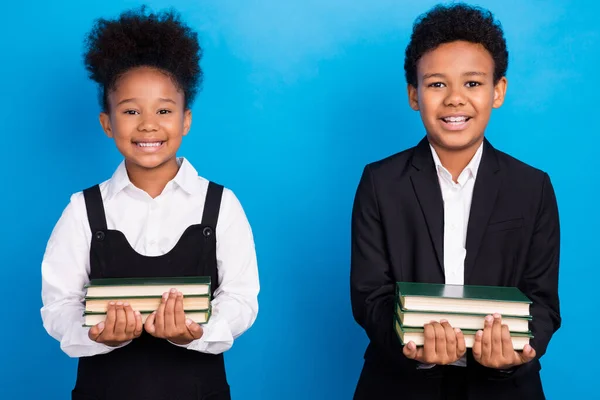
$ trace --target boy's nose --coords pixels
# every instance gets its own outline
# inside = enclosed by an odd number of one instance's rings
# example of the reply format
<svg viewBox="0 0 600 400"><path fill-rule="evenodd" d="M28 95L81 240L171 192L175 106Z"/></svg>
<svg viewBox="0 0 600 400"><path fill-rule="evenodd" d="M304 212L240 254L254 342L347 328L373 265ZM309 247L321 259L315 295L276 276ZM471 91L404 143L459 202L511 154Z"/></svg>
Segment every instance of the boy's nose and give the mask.
<svg viewBox="0 0 600 400"><path fill-rule="evenodd" d="M452 106L456 107L458 106L462 106L466 104L466 97L461 89L451 89L448 95L445 99L445 105L448 106Z"/></svg>

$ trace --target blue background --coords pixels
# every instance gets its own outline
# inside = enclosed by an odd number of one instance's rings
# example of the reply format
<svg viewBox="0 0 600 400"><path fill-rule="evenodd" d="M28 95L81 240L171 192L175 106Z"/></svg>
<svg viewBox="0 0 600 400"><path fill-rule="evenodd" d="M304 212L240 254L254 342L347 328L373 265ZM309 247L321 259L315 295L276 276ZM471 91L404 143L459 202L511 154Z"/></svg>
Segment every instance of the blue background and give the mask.
<svg viewBox="0 0 600 400"><path fill-rule="evenodd" d="M193 108L194 124L179 153L189 158L203 176L231 187L243 203L255 234L261 279L260 312L256 323L225 356L234 399L350 399L360 370L367 337L352 319L349 298L349 223L353 197L363 165L416 144L424 134L418 114L408 108L403 71L403 54L414 18L435 3L430 1L371 0L367 1L305 0L183 1L150 1L155 10L173 4L203 37L205 84ZM69 0L60 2L11 2L4 5L0 37L2 92L0 99L3 142L2 163L0 286L5 297L0 332L0 398L67 399L74 381L76 361L68 358L43 329L40 316L40 263L48 236L72 193L109 178L121 157L99 128L95 86L87 78L81 61L82 39L96 16L111 17L139 2ZM600 224L598 209L598 66L600 62L600 30L597 18L600 8L597 2L492 0L479 3L495 12L505 28L510 54L506 105L494 112L486 135L496 147L550 173L558 197L562 227L560 291L564 326L555 336L543 361L542 377L549 399L586 398L596 391L597 354L590 333L599 329L595 305L599 272L597 228Z"/></svg>

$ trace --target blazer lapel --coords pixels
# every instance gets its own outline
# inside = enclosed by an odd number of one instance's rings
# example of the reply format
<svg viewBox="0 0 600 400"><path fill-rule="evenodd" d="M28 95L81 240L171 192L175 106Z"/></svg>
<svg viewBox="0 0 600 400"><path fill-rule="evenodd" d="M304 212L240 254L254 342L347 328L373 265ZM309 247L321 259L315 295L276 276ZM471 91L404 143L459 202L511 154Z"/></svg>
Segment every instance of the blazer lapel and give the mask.
<svg viewBox="0 0 600 400"><path fill-rule="evenodd" d="M495 203L501 181L499 170L499 166L496 151L485 138L481 163L476 178L471 205L466 240L466 248L465 271L464 276L465 284L468 284L468 278L475 266L475 262L485 231L494 208Z"/></svg>
<svg viewBox="0 0 600 400"><path fill-rule="evenodd" d="M427 138L424 138L415 148L412 160L412 165L417 171L411 175L411 181L420 206L425 218L430 237L434 246L439 267L443 277L444 272L443 241L444 209L441 191L433 159Z"/></svg>

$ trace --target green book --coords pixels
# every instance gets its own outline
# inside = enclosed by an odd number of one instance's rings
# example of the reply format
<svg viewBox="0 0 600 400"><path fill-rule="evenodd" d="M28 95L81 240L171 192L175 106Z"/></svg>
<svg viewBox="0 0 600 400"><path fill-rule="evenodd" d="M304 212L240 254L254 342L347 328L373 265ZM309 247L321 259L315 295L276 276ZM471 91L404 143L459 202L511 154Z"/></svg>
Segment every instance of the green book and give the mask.
<svg viewBox="0 0 600 400"><path fill-rule="evenodd" d="M408 327L421 328L426 324L432 321L446 320L452 327L464 330L478 330L484 328L484 320L487 314L465 313L445 312L423 311L417 311L403 310L398 303L396 306L396 315L403 327ZM525 333L530 332L529 325L529 321L533 319L530 316L524 317L502 316L502 324L507 326L510 332L521 332Z"/></svg>
<svg viewBox="0 0 600 400"><path fill-rule="evenodd" d="M157 310L161 304L162 296L139 296L135 297L123 296L118 297L101 297L103 298L89 297L85 297L85 310L89 312L106 312L109 301L118 301L129 304L133 310L144 312ZM187 295L189 296L184 296L182 301L184 310L207 310L210 306L210 296L206 295Z"/></svg>
<svg viewBox="0 0 600 400"><path fill-rule="evenodd" d="M396 282L396 294L398 302L404 310L415 311L450 312L458 313L489 314L498 313L504 316L519 316L526 317L530 315L530 307L531 301L517 287L484 286L439 284L404 282Z"/></svg>
<svg viewBox="0 0 600 400"><path fill-rule="evenodd" d="M186 310L185 313L186 317L199 324L204 324L208 322L210 318L212 309L210 308L206 310ZM100 312L84 312L84 320L83 327L91 327L101 322L105 321L106 317L106 313ZM151 313L152 312L141 312L142 322L143 324Z"/></svg>
<svg viewBox="0 0 600 400"><path fill-rule="evenodd" d="M174 288L186 295L210 295L211 280L209 276L191 276L189 277L142 278L113 278L93 279L85 287L87 290L86 297L91 298L107 297L112 298L127 297L159 296L173 288Z"/></svg>
<svg viewBox="0 0 600 400"><path fill-rule="evenodd" d="M411 341L415 343L416 346L424 346L424 332L423 328L403 327L396 317L394 320L396 334L403 345ZM523 349L525 345L529 343L533 336L531 333L527 333L511 332L511 338L513 345L513 349L518 351ZM465 342L466 348L472 348L474 343L477 330L462 330Z"/></svg>

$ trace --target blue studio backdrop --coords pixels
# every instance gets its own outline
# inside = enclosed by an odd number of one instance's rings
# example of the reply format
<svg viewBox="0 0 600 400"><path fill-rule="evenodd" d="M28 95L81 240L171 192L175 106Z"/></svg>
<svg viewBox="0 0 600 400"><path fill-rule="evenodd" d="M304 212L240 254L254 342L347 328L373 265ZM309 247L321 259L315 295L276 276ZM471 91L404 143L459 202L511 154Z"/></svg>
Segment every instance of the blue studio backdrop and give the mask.
<svg viewBox="0 0 600 400"><path fill-rule="evenodd" d="M201 35L205 84L193 108L194 120L191 133L184 139L180 154L189 158L202 176L229 186L242 202L255 234L261 282L259 319L225 356L234 399L350 399L361 368L366 336L352 318L349 295L350 217L354 193L364 165L416 144L424 134L418 113L409 109L403 72L404 51L414 18L434 5L434 1L380 0L359 1L327 0L280 1L274 0L214 1L171 0L146 3L155 11L173 5ZM63 1L5 2L0 30L2 135L4 144L0 202L0 288L4 294L3 326L0 330L0 399L66 399L74 383L76 360L68 358L43 329L40 314L40 262L51 231L72 193L109 178L121 159L111 140L105 137L99 125L96 86L87 78L81 59L83 37L97 16L113 17L125 9L141 5L138 1ZM487 135L494 146L549 173L557 193L562 227L560 290L563 324L543 358L542 379L549 399L586 398L596 391L597 356L589 333L599 328L595 305L600 263L597 254L600 220L598 205L597 151L600 146L597 105L597 67L600 63L600 4L594 1L487 0L477 3L492 10L504 26L509 48L508 91L505 106L493 112Z"/></svg>

